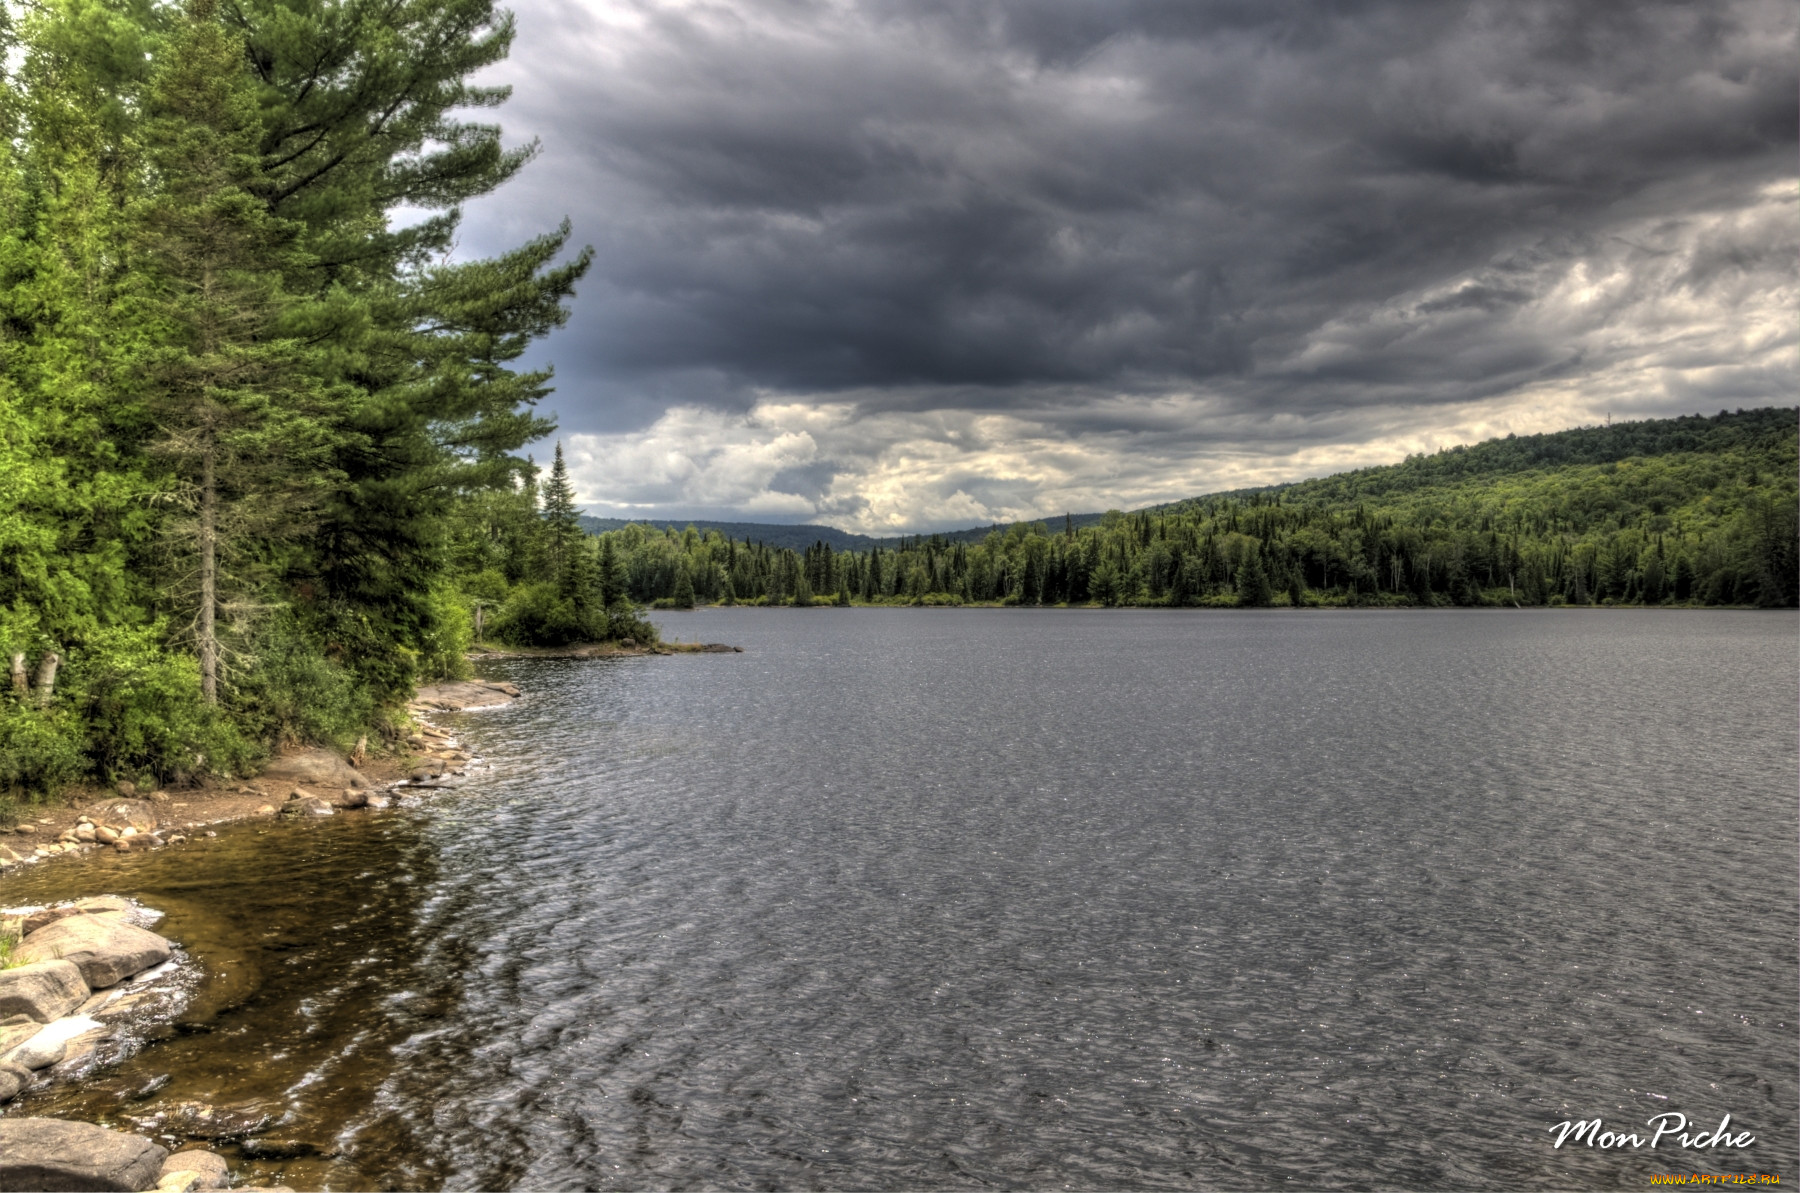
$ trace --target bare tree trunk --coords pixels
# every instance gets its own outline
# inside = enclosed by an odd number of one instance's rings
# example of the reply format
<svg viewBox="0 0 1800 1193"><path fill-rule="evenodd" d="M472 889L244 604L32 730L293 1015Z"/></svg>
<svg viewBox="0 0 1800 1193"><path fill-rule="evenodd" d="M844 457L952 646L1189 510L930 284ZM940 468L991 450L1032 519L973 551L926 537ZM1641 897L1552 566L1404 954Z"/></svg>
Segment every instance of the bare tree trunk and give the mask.
<svg viewBox="0 0 1800 1193"><path fill-rule="evenodd" d="M22 652L14 652L11 657L11 685L14 695L22 701L27 697L29 690L25 660L27 656Z"/></svg>
<svg viewBox="0 0 1800 1193"><path fill-rule="evenodd" d="M203 700L209 705L216 705L219 654L215 621L217 586L216 561L216 511L215 449L209 438L202 454L202 477L199 517L200 576L201 589L198 628Z"/></svg>
<svg viewBox="0 0 1800 1193"><path fill-rule="evenodd" d="M35 682L35 697L39 707L48 707L52 698L57 670L60 662L60 655L53 651L44 654L39 661Z"/></svg>

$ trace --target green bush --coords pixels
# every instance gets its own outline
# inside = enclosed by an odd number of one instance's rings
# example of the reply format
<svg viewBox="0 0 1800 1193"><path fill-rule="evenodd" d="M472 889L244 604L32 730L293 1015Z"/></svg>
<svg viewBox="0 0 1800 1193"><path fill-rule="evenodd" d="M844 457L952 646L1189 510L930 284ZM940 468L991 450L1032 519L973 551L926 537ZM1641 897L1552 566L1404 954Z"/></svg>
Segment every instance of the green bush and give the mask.
<svg viewBox="0 0 1800 1193"><path fill-rule="evenodd" d="M430 593L427 603L427 623L421 632L420 673L422 678L434 680L466 678L472 671L465 655L473 641L473 619L470 610L456 592L446 586L439 586Z"/></svg>
<svg viewBox="0 0 1800 1193"><path fill-rule="evenodd" d="M0 808L0 820L10 824L16 817L15 802L11 797L15 792L34 795L46 793L81 776L86 769L85 746L80 718L67 708L38 709L5 700L0 702L0 791L8 794L5 808Z"/></svg>
<svg viewBox="0 0 1800 1193"><path fill-rule="evenodd" d="M628 602L622 601L615 603L608 612L605 637L611 640L623 640L628 638L643 646L655 646L660 640L659 632L653 624L638 617L636 608Z"/></svg>
<svg viewBox="0 0 1800 1193"><path fill-rule="evenodd" d="M59 685L58 706L77 709L86 723L86 748L92 773L99 778L150 773L163 782L213 770L229 773L243 768L255 753L237 728L201 699L199 666L193 657L164 647L160 626L103 630L70 654L66 690Z"/></svg>
<svg viewBox="0 0 1800 1193"><path fill-rule="evenodd" d="M494 637L509 645L551 647L565 646L580 642L598 640L604 636L604 627L571 600L560 595L558 585L541 582L520 585L507 600L494 624Z"/></svg>
<svg viewBox="0 0 1800 1193"><path fill-rule="evenodd" d="M228 702L231 713L251 736L266 743L315 742L346 750L375 723L379 711L375 692L310 636L292 616L283 613L259 626L253 636L247 665L235 672Z"/></svg>

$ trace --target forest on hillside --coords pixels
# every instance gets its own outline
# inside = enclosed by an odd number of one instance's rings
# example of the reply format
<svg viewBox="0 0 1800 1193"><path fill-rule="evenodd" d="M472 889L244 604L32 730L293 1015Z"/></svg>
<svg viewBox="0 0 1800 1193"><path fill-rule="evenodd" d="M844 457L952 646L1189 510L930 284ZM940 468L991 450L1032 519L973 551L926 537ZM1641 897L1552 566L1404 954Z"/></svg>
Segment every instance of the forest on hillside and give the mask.
<svg viewBox="0 0 1800 1193"><path fill-rule="evenodd" d="M162 782L243 771L283 739L348 743L392 726L418 679L459 673L473 626L452 550L482 494L518 492L532 468L518 450L553 429L532 411L551 375L515 365L531 340L560 325L589 253L569 250L566 225L490 260L452 261L460 204L506 183L535 151L504 148L498 126L469 118L501 103L507 92L468 81L507 54L514 27L488 0L186 0L42 0L0 15L0 555L0 802L76 780ZM576 562L553 533L542 561L552 582Z"/></svg>
<svg viewBox="0 0 1800 1193"><path fill-rule="evenodd" d="M1094 525L1019 523L972 543L921 535L888 550L836 551L823 542L799 552L697 531L631 526L597 536L594 550L612 561L613 583L636 602L688 608L697 603L1184 606L1463 606L1670 605L1792 607L1800 600L1795 409L1773 408L1512 437L1411 458L1404 462L1270 489L1223 494L1133 513L1110 512ZM487 555L469 558L484 591L503 602L510 576L526 571L532 545L496 532ZM531 526L521 503L510 525Z"/></svg>

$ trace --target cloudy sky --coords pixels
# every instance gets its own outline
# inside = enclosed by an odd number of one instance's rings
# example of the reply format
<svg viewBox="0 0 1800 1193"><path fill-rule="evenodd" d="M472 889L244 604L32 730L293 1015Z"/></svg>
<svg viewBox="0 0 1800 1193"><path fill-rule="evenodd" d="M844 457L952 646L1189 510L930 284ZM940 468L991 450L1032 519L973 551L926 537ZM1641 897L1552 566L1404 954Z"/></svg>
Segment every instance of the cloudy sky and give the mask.
<svg viewBox="0 0 1800 1193"><path fill-rule="evenodd" d="M600 515L817 522L877 534L1135 506L1248 484L1296 479L1513 431L1795 401L1797 349L1796 13L1790 0L1205 3L1198 0L516 0L517 46L492 78L516 87L501 116L510 140L540 139L543 152L516 182L469 208L459 250L468 256L507 248L567 217L598 253L568 325L535 354L557 366L556 415L584 505Z"/></svg>

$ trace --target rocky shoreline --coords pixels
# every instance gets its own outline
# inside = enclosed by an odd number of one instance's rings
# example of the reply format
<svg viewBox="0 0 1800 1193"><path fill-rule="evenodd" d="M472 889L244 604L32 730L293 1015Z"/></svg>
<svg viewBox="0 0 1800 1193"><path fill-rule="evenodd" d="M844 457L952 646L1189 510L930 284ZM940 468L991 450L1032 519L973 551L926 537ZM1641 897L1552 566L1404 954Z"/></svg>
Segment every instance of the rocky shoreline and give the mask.
<svg viewBox="0 0 1800 1193"><path fill-rule="evenodd" d="M126 1019L171 1019L199 980L179 946L149 929L162 913L115 896L100 895L50 907L23 907L0 913L0 941L14 942L0 969L0 1104L48 1082L82 1080L122 1056L103 1054ZM177 847L215 835L206 825L260 817L292 819L387 807L405 790L446 788L480 762L453 735L424 719L429 713L501 706L522 694L512 683L472 680L422 687L409 705L417 727L403 740L408 751L397 761L368 759L362 742L347 760L328 749L306 749L276 758L255 778L229 791L139 793L126 783L116 795L52 812L13 830L28 842L0 845L0 870L98 851L132 852ZM231 1187L226 1158L199 1145L173 1151L141 1135L53 1117L0 1117L0 1191L33 1189L156 1190L174 1193ZM225 1108L184 1105L182 1122L145 1123L173 1145L183 1132L191 1139L239 1139L266 1125Z"/></svg>
<svg viewBox="0 0 1800 1193"><path fill-rule="evenodd" d="M41 1080L80 1080L100 1064L99 1052L125 1020L148 1011L167 1010L180 1001L179 971L187 961L176 945L149 928L162 914L116 896L98 896L54 906L21 909L0 925L8 939L16 939L9 968L0 969L0 1101L8 1101ZM0 1190L157 1190L171 1193L228 1188L231 1181L225 1157L198 1145L174 1150L136 1134L55 1118L0 1118Z"/></svg>

